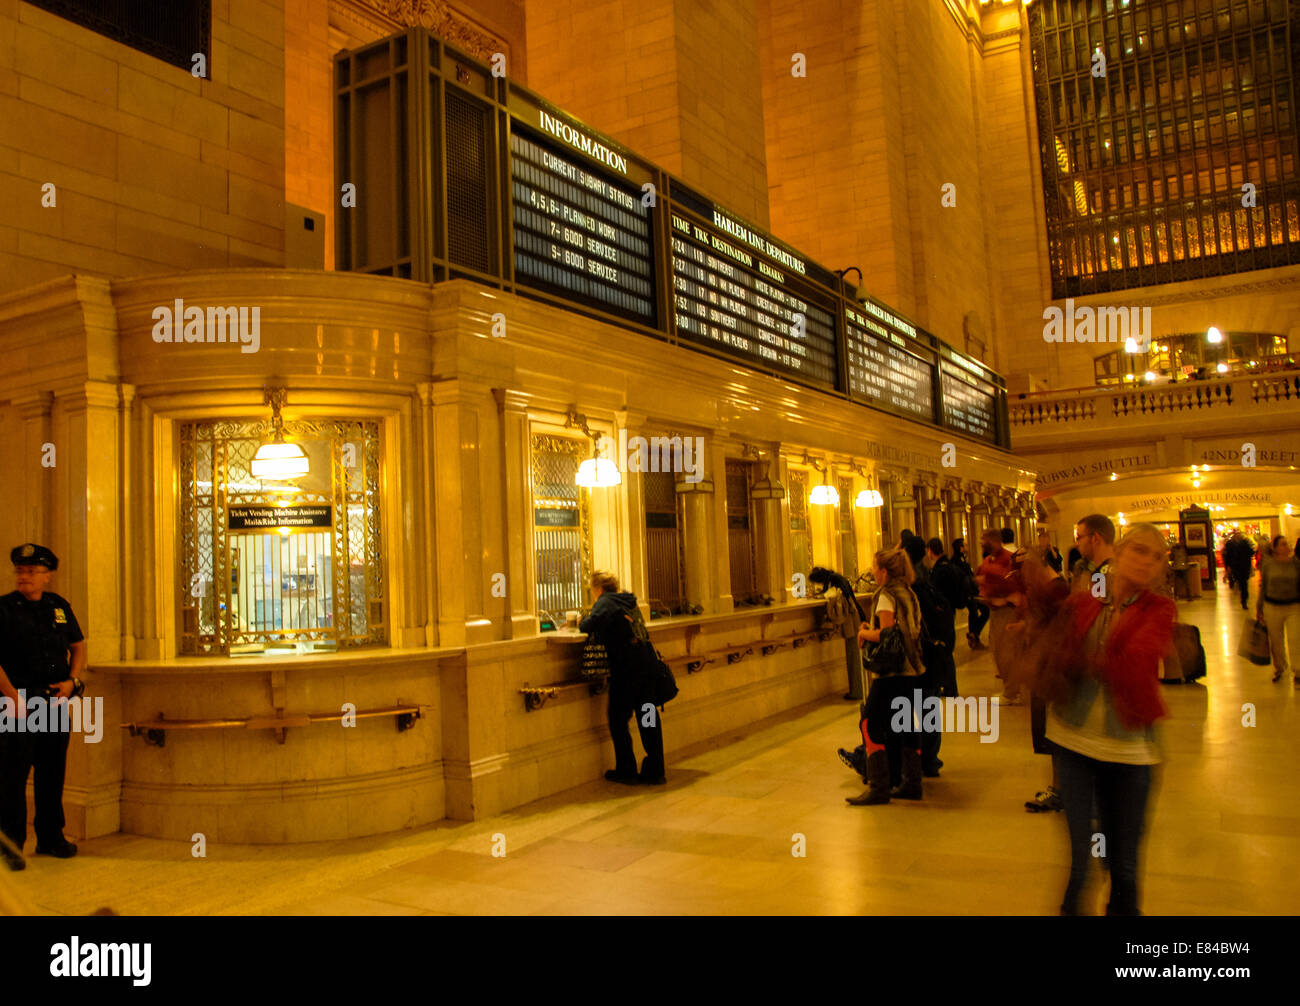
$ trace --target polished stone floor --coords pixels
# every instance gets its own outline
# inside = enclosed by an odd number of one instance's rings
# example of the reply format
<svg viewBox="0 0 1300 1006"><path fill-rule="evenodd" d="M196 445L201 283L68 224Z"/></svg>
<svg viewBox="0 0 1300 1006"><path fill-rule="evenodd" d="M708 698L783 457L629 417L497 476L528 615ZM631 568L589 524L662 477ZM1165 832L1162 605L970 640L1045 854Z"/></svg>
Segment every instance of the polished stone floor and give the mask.
<svg viewBox="0 0 1300 1006"><path fill-rule="evenodd" d="M927 781L924 801L858 809L844 804L862 785L834 756L836 746L854 744L857 706L837 699L801 709L704 750L671 754L667 787L631 790L601 781L490 819L358 840L288 846L209 847L207 859L192 859L189 844L118 835L86 842L74 861L33 857L26 872L6 875L15 893L44 914L81 914L109 905L121 914L973 914L1054 914L1066 879L1068 854L1063 816L1028 814L1021 805L1048 781L1049 762L1031 754L1027 707L1002 707L998 742L981 744L973 732L945 737L943 778ZM1208 655L1209 677L1196 685L1166 687L1168 760L1161 771L1145 847L1143 905L1146 914L1294 914L1300 911L1300 688L1234 656L1243 613L1223 588L1218 596L1180 605L1182 619L1199 624ZM988 652L972 654L960 643L961 680L966 693L992 695L995 683ZM1254 705L1256 726L1242 725L1246 703ZM1093 889L1093 909L1104 903L1100 878ZM671 705L664 719L671 738Z"/></svg>

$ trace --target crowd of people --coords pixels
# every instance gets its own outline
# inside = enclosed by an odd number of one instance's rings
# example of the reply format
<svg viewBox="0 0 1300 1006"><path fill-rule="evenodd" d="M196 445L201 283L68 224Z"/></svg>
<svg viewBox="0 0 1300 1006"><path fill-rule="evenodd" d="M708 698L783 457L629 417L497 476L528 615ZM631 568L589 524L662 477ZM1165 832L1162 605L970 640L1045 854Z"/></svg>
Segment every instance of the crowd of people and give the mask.
<svg viewBox="0 0 1300 1006"><path fill-rule="evenodd" d="M954 653L956 617L966 610L966 640L972 651L986 648L980 638L986 625L1003 705L1029 700L1032 752L1051 757L1051 782L1024 805L1031 812L1063 811L1070 836L1073 863L1060 911L1077 915L1095 832L1107 836L1111 915L1138 913L1138 854L1154 767L1162 760L1156 724L1166 713L1160 694L1161 666L1173 647L1176 607L1168 592L1169 546L1163 533L1151 524L1132 524L1118 540L1114 523L1103 514L1090 514L1078 520L1068 560L1041 531L1034 546L1018 548L1012 528L990 529L980 537L981 560L973 568L960 538L948 550L938 537L925 541L904 529L895 548L877 552L873 560L874 593L857 599L844 576L819 568L812 578L844 598L840 612L854 612L856 641L862 652L849 654L850 698L861 698L859 725L862 743L854 750L839 749L839 758L863 777L866 789L846 802L859 807L923 798L923 779L939 776L941 731L892 713L900 696L958 695ZM1278 536L1261 566L1257 618L1268 626L1277 682L1293 667L1290 651L1300 639L1300 562L1284 537ZM1234 574L1246 598L1249 566Z"/></svg>
<svg viewBox="0 0 1300 1006"><path fill-rule="evenodd" d="M966 642L973 652L991 648L1002 704L1029 703L1031 751L1051 758L1050 782L1024 805L1027 812L1063 812L1068 828L1072 861L1060 912L1078 915L1097 833L1106 836L1105 864L1111 880L1108 914L1139 914L1139 850L1155 766L1162 760L1157 724L1167 713L1160 694L1161 666L1173 650L1177 609L1169 591L1170 545L1154 524L1130 524L1120 538L1110 517L1091 513L1078 520L1067 558L1041 530L1034 545L1018 548L1012 528L989 528L980 537L980 560L973 566L961 537L950 544L903 530L895 547L875 552L868 586L859 594L845 575L817 566L807 576L827 602L827 617L844 639L848 700L858 702L858 747L837 751L841 760L860 775L866 788L847 803L864 807L924 798L924 779L940 775L942 731L915 709L914 698L959 697L956 663L957 619L965 611ZM626 784L663 784L665 777L661 712L648 705L632 655L639 616L634 595L621 591L611 573L597 572L591 582L593 608L580 627L605 646L610 659L609 726L617 760L607 779ZM1284 536L1269 542L1261 566L1255 618L1268 628L1276 681L1299 666L1292 651L1300 642L1300 560ZM1225 546L1225 560L1246 605L1255 550L1244 540ZM647 757L638 769L626 721L635 715ZM913 713L899 716L900 700Z"/></svg>

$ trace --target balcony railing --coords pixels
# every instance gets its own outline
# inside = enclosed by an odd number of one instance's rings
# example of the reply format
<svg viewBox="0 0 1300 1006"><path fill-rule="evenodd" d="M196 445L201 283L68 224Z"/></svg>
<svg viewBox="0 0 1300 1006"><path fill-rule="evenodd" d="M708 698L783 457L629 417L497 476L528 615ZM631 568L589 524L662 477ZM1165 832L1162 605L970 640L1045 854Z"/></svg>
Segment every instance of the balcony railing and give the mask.
<svg viewBox="0 0 1300 1006"><path fill-rule="evenodd" d="M1011 429L1027 432L1036 427L1142 417L1176 418L1180 415L1219 414L1234 408L1271 405L1286 402L1300 403L1300 369L1266 374L1243 374L1201 381L1188 381L1132 388L1080 388L1028 394L1007 400Z"/></svg>

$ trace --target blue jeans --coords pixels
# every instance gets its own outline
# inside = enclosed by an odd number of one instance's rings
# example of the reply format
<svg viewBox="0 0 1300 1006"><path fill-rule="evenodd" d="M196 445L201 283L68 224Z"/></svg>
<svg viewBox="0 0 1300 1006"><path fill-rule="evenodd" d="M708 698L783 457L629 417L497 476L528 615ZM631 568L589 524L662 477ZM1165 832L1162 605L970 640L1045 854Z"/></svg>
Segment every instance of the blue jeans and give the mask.
<svg viewBox="0 0 1300 1006"><path fill-rule="evenodd" d="M1098 761L1053 743L1052 751L1071 842L1071 873L1061 908L1062 914L1077 915L1081 896L1093 855L1093 826L1092 815L1094 796L1098 813L1098 828L1105 841L1105 864L1109 867L1111 886L1107 915L1139 916L1139 850L1151 783L1151 766Z"/></svg>

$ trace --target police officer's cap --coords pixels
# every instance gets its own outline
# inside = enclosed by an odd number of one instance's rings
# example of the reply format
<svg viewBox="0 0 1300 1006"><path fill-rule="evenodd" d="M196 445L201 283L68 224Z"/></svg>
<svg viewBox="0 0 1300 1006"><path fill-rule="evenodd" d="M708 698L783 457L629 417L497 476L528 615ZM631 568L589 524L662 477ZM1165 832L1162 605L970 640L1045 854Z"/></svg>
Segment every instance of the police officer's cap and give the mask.
<svg viewBox="0 0 1300 1006"><path fill-rule="evenodd" d="M54 553L44 546L31 543L27 543L16 547L11 550L11 561L15 566L30 565L41 565L52 571L57 570L58 560Z"/></svg>

